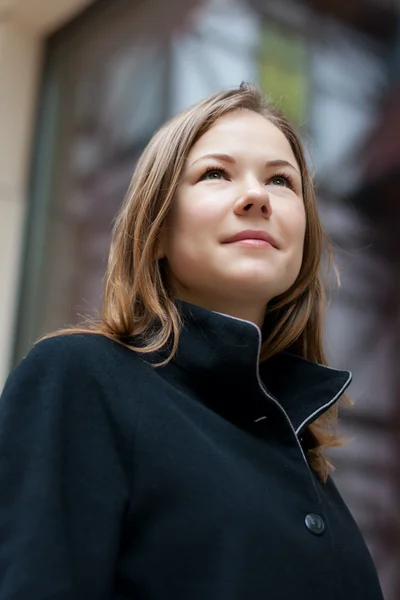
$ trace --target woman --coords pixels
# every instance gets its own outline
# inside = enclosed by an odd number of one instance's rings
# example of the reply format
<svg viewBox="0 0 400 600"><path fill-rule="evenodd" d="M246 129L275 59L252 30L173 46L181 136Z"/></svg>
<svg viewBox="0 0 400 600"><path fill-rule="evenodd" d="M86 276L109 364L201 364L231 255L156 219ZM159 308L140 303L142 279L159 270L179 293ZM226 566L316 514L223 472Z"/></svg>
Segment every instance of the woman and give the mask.
<svg viewBox="0 0 400 600"><path fill-rule="evenodd" d="M115 228L106 280L102 318L88 328L65 331L38 343L9 378L0 405L0 600L85 599L156 600L341 599L380 600L382 596L373 564L359 531L329 476L330 466L321 450L339 442L330 429L336 418L338 400L351 381L349 372L326 368L321 342L323 295L319 266L324 239L317 213L313 186L299 138L281 114L265 103L257 89L244 84L240 88L216 94L175 117L155 135L141 157Z"/></svg>

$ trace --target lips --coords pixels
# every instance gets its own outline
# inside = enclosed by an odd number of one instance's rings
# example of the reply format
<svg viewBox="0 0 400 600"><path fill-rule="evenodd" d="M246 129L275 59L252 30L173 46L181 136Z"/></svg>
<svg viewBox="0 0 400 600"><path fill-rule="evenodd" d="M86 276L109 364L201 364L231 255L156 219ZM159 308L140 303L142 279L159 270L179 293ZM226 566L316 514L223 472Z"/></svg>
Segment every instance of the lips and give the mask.
<svg viewBox="0 0 400 600"><path fill-rule="evenodd" d="M264 241L268 243L275 248L278 249L278 245L275 239L265 231L257 230L245 230L236 234L224 241L224 243L232 243L241 241L246 240L260 240Z"/></svg>

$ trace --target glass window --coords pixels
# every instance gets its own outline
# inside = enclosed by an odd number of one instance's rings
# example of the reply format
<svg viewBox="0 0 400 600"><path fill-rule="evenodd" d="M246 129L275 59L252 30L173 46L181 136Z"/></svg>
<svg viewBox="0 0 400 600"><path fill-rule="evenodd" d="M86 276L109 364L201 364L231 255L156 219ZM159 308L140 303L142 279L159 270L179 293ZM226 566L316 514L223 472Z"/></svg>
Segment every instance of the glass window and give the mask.
<svg viewBox="0 0 400 600"><path fill-rule="evenodd" d="M305 37L300 33L293 30L287 30L267 21L262 26L259 47L259 81L262 88L293 122L302 126L307 117L307 107L309 102L310 82L308 74L308 47Z"/></svg>
<svg viewBox="0 0 400 600"><path fill-rule="evenodd" d="M112 223L128 186L136 160L152 133L167 117L169 106L169 40L162 14L150 20L145 12L128 0L118 0L108 4L104 2L49 41L37 145L35 155L33 191L29 224L26 262L17 339L17 359L25 353L30 343L43 333L65 326L78 320L77 314L93 314L100 305L102 281L105 269ZM171 19L178 23L175 7L170 6Z"/></svg>
<svg viewBox="0 0 400 600"><path fill-rule="evenodd" d="M260 23L259 15L244 2L213 1L203 3L192 13L189 26L182 31L178 31L173 37L171 100L171 112L174 114L189 105L208 95L221 89L238 85L243 81L257 81L257 53Z"/></svg>

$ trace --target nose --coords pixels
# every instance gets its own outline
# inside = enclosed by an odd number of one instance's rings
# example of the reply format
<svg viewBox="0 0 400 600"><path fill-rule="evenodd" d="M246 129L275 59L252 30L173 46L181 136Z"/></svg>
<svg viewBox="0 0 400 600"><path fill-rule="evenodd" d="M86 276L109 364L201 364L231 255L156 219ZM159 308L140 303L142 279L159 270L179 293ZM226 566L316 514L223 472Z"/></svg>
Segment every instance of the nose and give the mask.
<svg viewBox="0 0 400 600"><path fill-rule="evenodd" d="M255 215L261 213L264 218L270 218L272 211L270 197L267 190L263 188L254 187L247 190L247 192L238 199L234 206L234 213L240 216L247 214L251 214Z"/></svg>

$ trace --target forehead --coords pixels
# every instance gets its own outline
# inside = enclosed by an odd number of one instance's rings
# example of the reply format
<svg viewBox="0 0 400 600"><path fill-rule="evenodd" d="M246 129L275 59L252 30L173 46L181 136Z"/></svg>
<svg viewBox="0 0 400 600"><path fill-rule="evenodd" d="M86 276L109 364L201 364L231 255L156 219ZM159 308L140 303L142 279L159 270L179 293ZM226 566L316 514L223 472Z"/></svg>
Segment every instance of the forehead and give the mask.
<svg viewBox="0 0 400 600"><path fill-rule="evenodd" d="M195 160L207 153L224 153L237 155L240 159L241 155L260 157L265 161L282 159L293 163L298 166L289 142L283 133L265 117L247 109L242 109L228 114L218 119L210 129L194 144L189 153L189 158Z"/></svg>

